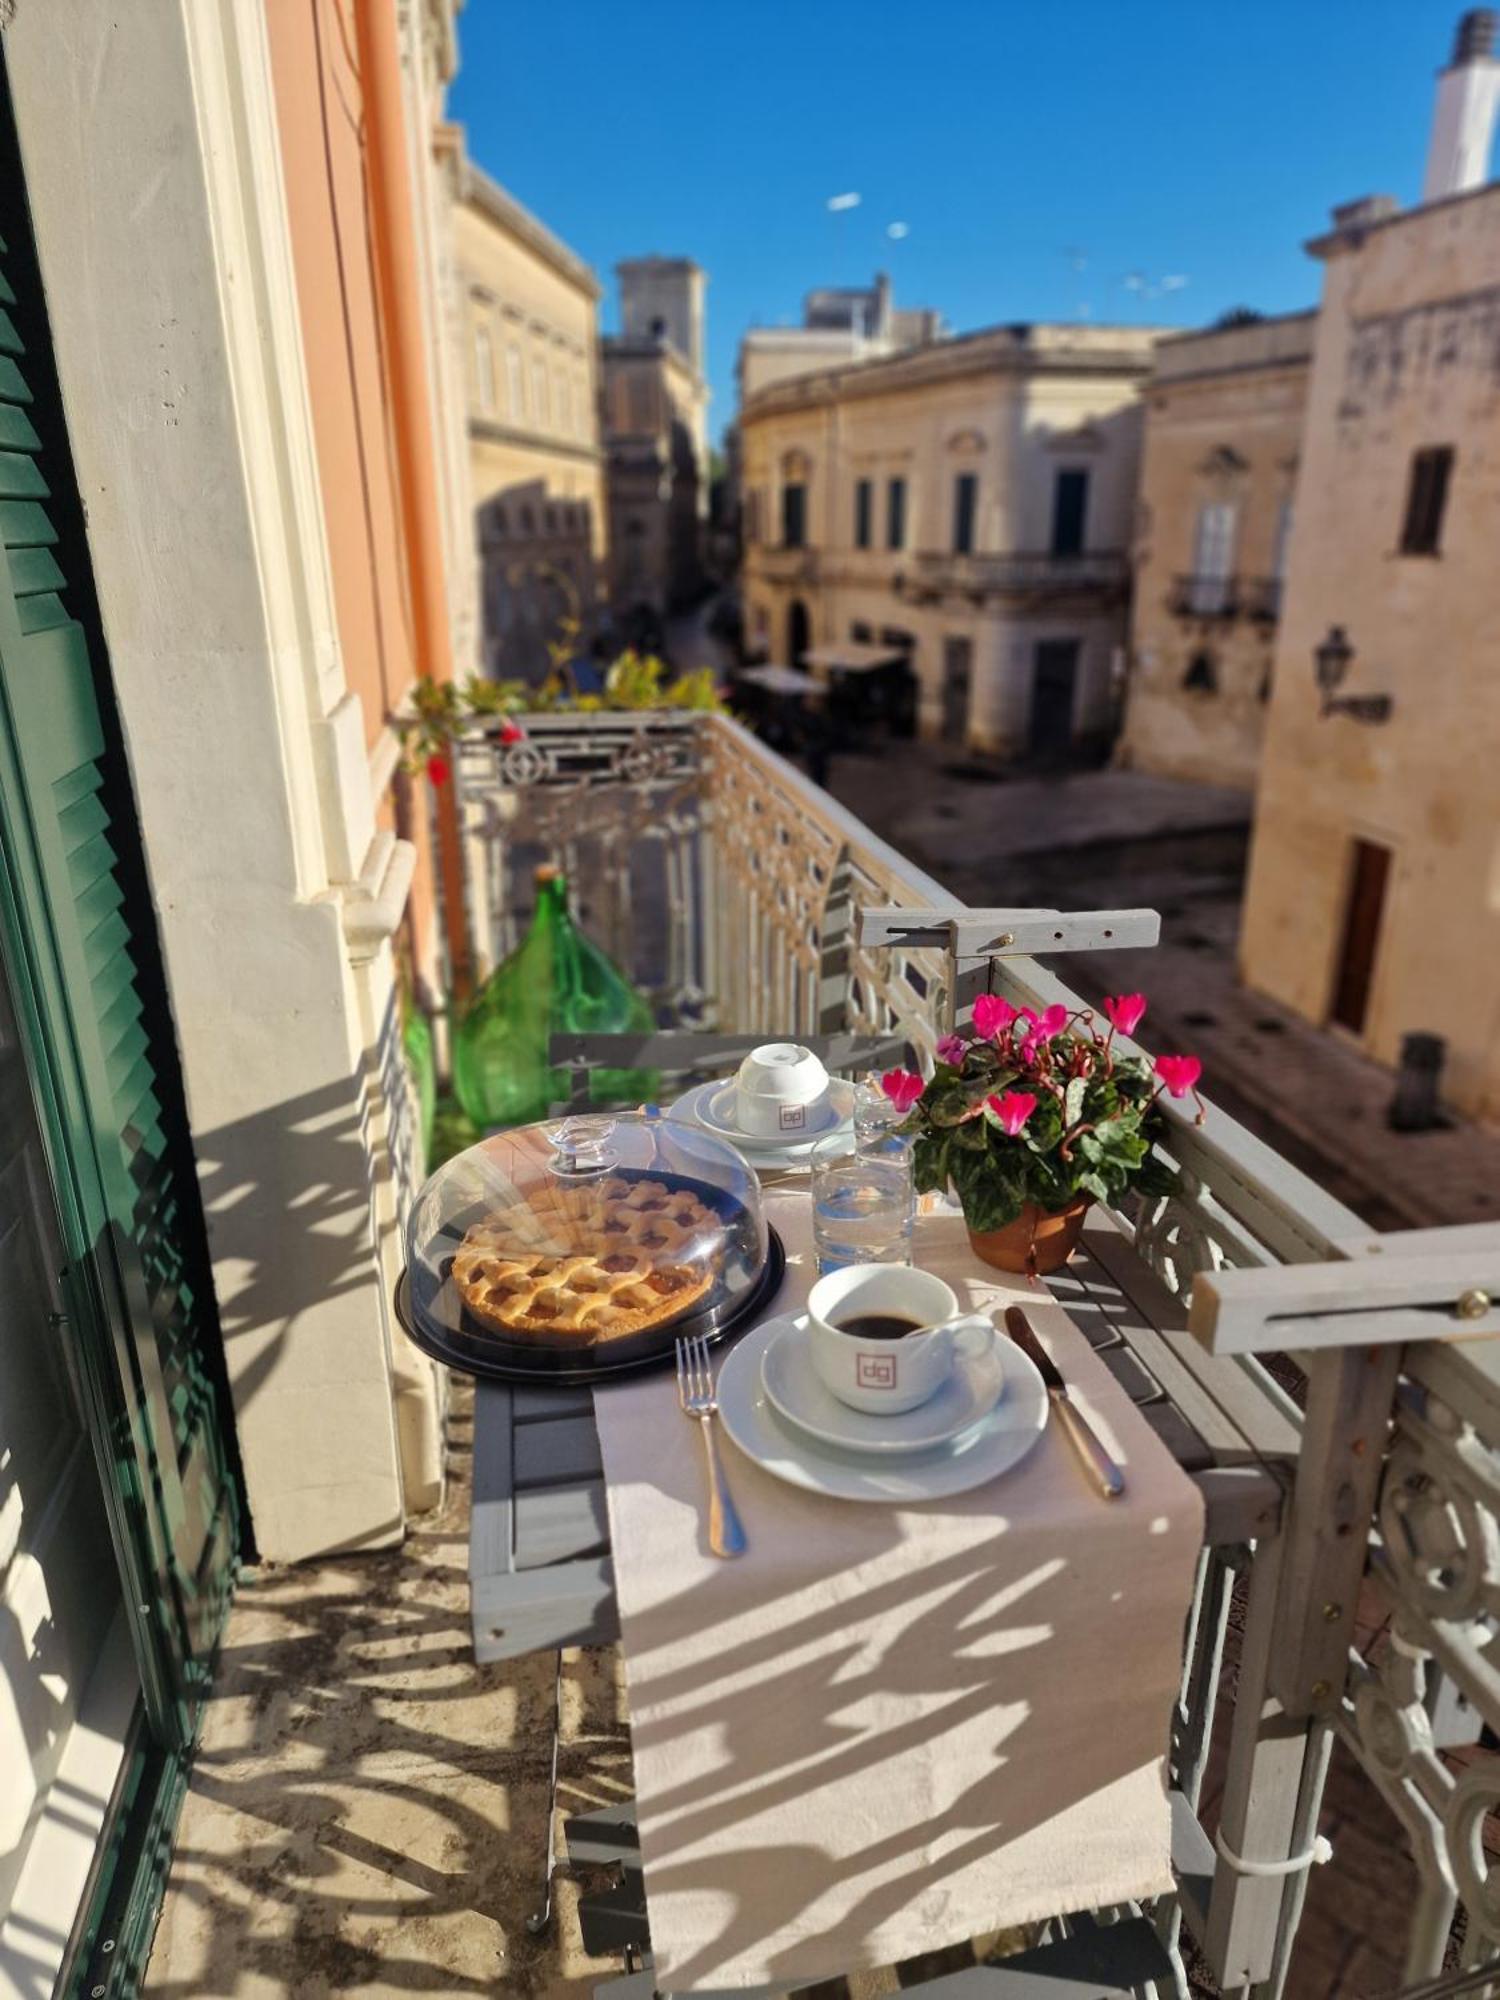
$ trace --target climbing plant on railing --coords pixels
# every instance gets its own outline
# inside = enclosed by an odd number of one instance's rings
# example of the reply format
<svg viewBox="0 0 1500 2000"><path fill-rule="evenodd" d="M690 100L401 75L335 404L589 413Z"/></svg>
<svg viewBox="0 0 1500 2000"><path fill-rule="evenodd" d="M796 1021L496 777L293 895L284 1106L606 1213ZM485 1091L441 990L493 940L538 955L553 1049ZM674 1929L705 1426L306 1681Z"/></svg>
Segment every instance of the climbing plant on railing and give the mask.
<svg viewBox="0 0 1500 2000"><path fill-rule="evenodd" d="M701 667L669 678L669 669L659 657L628 648L607 667L598 690L580 689L574 664L580 633L578 621L565 619L557 639L549 643L550 671L539 684L474 676L460 683L420 679L413 685L408 712L395 720L409 772L425 771L435 785L447 782L453 739L475 725L498 726L502 742L517 742L526 734L519 718L531 714L598 713L666 710L725 713L726 705L711 668Z"/></svg>

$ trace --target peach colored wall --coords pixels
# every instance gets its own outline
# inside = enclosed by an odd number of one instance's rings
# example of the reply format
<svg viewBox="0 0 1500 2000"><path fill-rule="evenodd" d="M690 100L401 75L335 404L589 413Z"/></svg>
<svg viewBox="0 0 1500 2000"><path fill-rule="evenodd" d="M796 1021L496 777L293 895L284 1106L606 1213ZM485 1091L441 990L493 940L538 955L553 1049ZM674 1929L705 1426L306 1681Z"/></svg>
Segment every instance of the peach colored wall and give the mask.
<svg viewBox="0 0 1500 2000"><path fill-rule="evenodd" d="M366 169L361 125L362 96L353 0L281 0L267 11L285 184L344 674L362 702L367 745L374 745L417 674L408 567L373 255L371 207L377 195ZM434 903L427 802L416 787L415 810L401 829L420 849L411 905L419 965L430 963ZM394 802L389 793L377 804L381 824L393 824Z"/></svg>

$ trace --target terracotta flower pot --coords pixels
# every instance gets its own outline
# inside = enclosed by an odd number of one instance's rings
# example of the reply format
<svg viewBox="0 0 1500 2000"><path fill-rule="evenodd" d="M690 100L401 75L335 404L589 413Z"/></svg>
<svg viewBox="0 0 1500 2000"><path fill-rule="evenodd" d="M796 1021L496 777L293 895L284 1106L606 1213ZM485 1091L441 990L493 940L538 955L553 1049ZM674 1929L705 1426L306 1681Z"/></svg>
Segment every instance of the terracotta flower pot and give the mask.
<svg viewBox="0 0 1500 2000"><path fill-rule="evenodd" d="M1063 1267L1076 1248L1092 1198L1083 1194L1060 1211L1048 1212L1029 1202L1012 1221L996 1230L981 1232L969 1229L969 1240L976 1256L992 1267L1033 1277L1045 1275Z"/></svg>

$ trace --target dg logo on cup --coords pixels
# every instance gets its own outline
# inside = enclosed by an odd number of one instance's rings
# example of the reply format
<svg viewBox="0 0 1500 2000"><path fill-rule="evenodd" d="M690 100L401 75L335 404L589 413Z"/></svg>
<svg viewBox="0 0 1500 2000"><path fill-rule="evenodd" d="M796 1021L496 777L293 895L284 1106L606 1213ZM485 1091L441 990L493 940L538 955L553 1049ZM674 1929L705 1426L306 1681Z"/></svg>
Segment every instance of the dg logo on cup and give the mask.
<svg viewBox="0 0 1500 2000"><path fill-rule="evenodd" d="M888 1357L860 1354L857 1359L856 1383L861 1389L890 1390L896 1387L896 1361L894 1356Z"/></svg>

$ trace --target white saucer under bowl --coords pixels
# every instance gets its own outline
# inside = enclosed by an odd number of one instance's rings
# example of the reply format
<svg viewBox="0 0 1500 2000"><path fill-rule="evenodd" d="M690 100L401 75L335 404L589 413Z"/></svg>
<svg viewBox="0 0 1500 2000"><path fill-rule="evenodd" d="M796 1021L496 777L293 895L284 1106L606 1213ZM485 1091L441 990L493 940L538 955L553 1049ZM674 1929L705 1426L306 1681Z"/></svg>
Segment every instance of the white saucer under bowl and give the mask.
<svg viewBox="0 0 1500 2000"><path fill-rule="evenodd" d="M894 1415L877 1415L852 1409L833 1395L817 1372L806 1336L806 1315L784 1319L762 1356L761 1377L766 1394L779 1414L820 1442L853 1452L897 1455L936 1449L950 1444L992 1411L1006 1386L999 1339L986 1354L957 1356L953 1373L935 1395L913 1409Z"/></svg>
<svg viewBox="0 0 1500 2000"><path fill-rule="evenodd" d="M955 1495L989 1482L1020 1462L1047 1426L1048 1398L1037 1367L1018 1349L1004 1351L1005 1393L989 1414L948 1445L924 1452L892 1457L856 1452L820 1442L778 1413L765 1390L760 1371L766 1348L795 1316L782 1316L766 1321L739 1340L722 1365L717 1382L722 1426L737 1448L773 1476L803 1490L852 1501L890 1505L909 1505Z"/></svg>
<svg viewBox="0 0 1500 2000"><path fill-rule="evenodd" d="M854 1087L836 1080L830 1085L830 1099L839 1115L834 1125L799 1139L782 1141L741 1132L736 1128L718 1123L708 1112L708 1101L725 1086L713 1081L693 1087L667 1107L666 1116L679 1123L696 1126L732 1143L753 1165L784 1166L808 1159L817 1144L832 1133L847 1127L853 1116Z"/></svg>
<svg viewBox="0 0 1500 2000"><path fill-rule="evenodd" d="M737 1087L734 1081L714 1086L704 1098L699 1114L715 1131L770 1148L815 1141L832 1133L852 1114L853 1086L830 1078L827 1101L807 1124L793 1131L772 1134L752 1132L736 1124ZM847 1111L837 1100L848 1098Z"/></svg>

